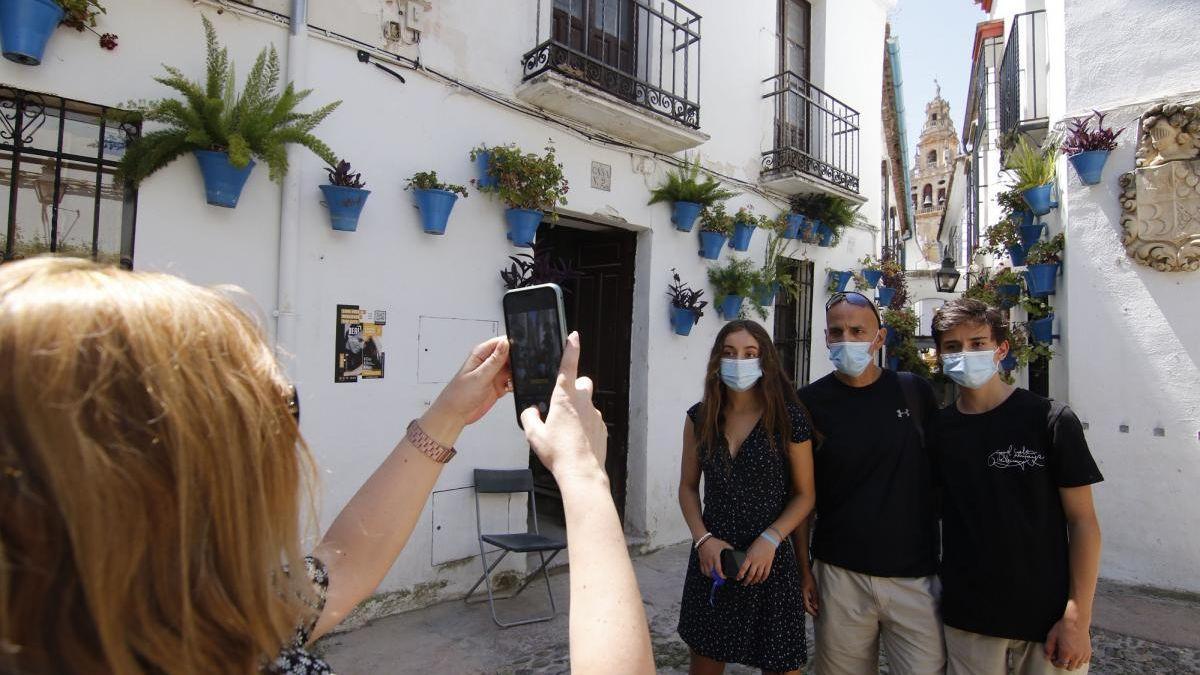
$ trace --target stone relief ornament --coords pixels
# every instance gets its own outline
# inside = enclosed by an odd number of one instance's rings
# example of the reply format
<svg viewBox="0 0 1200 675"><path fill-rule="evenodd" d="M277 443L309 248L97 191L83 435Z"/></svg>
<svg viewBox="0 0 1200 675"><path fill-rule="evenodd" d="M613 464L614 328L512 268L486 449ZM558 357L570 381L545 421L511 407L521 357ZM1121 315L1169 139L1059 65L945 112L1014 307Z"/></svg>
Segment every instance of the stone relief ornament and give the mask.
<svg viewBox="0 0 1200 675"><path fill-rule="evenodd" d="M1136 156L1136 169L1120 176L1124 242L1128 255L1137 262L1162 271L1194 271L1200 268L1200 101L1188 103L1161 103L1150 108L1141 118Z"/></svg>

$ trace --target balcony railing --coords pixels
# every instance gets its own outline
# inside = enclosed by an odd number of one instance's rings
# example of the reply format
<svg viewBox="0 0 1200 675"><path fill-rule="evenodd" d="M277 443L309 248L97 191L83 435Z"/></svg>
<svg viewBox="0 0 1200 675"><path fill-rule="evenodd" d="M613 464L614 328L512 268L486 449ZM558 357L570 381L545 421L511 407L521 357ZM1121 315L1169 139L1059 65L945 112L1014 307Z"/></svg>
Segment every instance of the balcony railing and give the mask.
<svg viewBox="0 0 1200 675"><path fill-rule="evenodd" d="M762 168L765 175L794 170L855 193L859 191L859 113L855 110L792 72L784 72L764 80L772 89L762 98L772 100L775 107L774 147L762 155Z"/></svg>
<svg viewBox="0 0 1200 675"><path fill-rule="evenodd" d="M1048 123L1046 13L1044 9L1015 15L1001 62L999 117L1001 134L1043 125Z"/></svg>
<svg viewBox="0 0 1200 675"><path fill-rule="evenodd" d="M575 0L571 2L554 0L552 4L551 37L522 56L525 81L550 70L587 84L631 104L693 128L699 128L700 34L700 16L675 0Z"/></svg>

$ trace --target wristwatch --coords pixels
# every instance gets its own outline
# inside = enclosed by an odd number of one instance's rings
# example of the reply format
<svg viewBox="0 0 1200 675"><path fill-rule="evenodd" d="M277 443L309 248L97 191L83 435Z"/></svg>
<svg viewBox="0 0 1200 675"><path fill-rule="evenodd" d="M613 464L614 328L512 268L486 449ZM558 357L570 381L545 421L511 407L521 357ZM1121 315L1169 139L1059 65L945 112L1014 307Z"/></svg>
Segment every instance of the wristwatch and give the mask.
<svg viewBox="0 0 1200 675"><path fill-rule="evenodd" d="M443 446L426 434L415 419L407 427L406 438L410 443L424 454L436 462L445 464L451 460L457 453L456 449Z"/></svg>

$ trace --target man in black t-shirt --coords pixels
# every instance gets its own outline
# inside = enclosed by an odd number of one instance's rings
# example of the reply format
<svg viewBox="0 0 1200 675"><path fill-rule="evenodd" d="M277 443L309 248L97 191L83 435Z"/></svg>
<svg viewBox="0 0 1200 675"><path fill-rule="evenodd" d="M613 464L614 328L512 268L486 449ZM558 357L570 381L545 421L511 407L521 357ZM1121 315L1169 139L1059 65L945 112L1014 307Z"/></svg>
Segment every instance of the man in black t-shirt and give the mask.
<svg viewBox="0 0 1200 675"><path fill-rule="evenodd" d="M924 430L936 406L930 384L910 374L883 370L874 363L885 338L874 303L860 293L833 294L827 306L826 340L836 371L798 391L809 411L817 434L813 453L817 497L811 568L808 555L809 525L804 523L796 532L805 608L815 619L816 643L813 670L821 675L873 675L878 672L879 643L882 639L893 674L942 673L946 659L937 607L937 563L938 541L932 465L924 441Z"/></svg>
<svg viewBox="0 0 1200 675"><path fill-rule="evenodd" d="M1006 655L1012 651L1016 673L1023 675L1087 671L1091 650L1089 630L1101 548L1101 533L1093 506L1091 485L1104 480L1088 448L1080 422L1068 407L1002 382L996 366L1008 353L1007 328L999 311L973 299L948 302L934 314L933 331L945 374L961 386L958 402L940 412L931 441L943 496L942 609L950 674L997 675L1007 674Z"/></svg>

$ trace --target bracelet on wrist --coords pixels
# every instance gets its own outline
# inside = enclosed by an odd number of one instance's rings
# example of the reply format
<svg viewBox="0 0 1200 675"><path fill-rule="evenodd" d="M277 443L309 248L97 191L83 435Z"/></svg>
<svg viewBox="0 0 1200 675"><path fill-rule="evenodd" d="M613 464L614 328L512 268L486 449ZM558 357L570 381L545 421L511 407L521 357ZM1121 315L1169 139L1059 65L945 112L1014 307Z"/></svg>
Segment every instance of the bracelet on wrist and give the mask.
<svg viewBox="0 0 1200 675"><path fill-rule="evenodd" d="M770 532L765 530L758 537L765 539L777 548L780 544L780 540L773 536Z"/></svg>
<svg viewBox="0 0 1200 675"><path fill-rule="evenodd" d="M702 544L706 542L706 541L714 536L711 532L706 532L703 536L698 539L694 544L694 549L698 550Z"/></svg>

